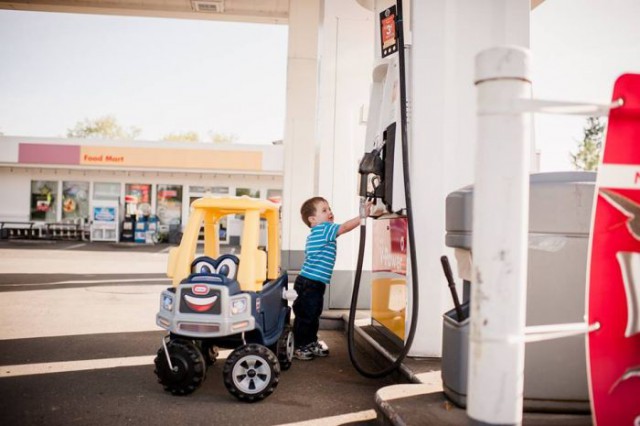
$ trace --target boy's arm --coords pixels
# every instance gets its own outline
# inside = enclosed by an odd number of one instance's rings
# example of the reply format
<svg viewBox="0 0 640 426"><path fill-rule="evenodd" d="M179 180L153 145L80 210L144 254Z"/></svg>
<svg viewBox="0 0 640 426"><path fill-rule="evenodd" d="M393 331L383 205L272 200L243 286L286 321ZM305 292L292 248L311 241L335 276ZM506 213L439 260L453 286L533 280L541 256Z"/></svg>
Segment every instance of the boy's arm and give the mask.
<svg viewBox="0 0 640 426"><path fill-rule="evenodd" d="M359 216L351 219L341 224L337 232L337 236L339 236L352 230L356 228L360 223L361 218Z"/></svg>
<svg viewBox="0 0 640 426"><path fill-rule="evenodd" d="M356 217L351 219L341 224L337 232L337 237L352 230L356 228L360 223L361 219L360 215ZM365 219L369 214L372 202L366 202L364 212Z"/></svg>

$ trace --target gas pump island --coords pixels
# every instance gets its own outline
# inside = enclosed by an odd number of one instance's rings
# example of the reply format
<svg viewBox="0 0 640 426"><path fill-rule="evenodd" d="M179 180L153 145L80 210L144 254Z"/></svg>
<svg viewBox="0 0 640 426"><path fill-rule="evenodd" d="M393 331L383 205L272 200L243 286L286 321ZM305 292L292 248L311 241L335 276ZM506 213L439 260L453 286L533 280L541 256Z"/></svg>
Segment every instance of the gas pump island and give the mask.
<svg viewBox="0 0 640 426"><path fill-rule="evenodd" d="M407 252L411 260L411 265L416 265L416 251L414 246L412 210L408 161L408 152L406 68L402 2L398 2L377 12L376 58L374 65L365 146L366 152L359 166L361 208L367 200L374 200L374 206L371 211L373 218L373 256L371 291L371 310L372 324L403 348L393 364L383 370L375 372L365 370L358 362L354 349L354 323L366 241L366 220L361 221L358 258L349 318L348 331L349 354L354 367L363 375L369 377L381 377L396 369L409 351L415 334L418 303L410 303L412 309L410 329L405 331L407 296L417 297L418 289L417 267L412 269L410 274L412 287L408 289Z"/></svg>
<svg viewBox="0 0 640 426"><path fill-rule="evenodd" d="M586 274L588 270L589 228L594 201L597 197L595 173L566 172L535 174L524 180L527 215L522 227L525 254L524 273L527 329L520 338L521 343L558 339L533 345L528 350L520 382L524 381L524 392L515 392L508 398L523 398L524 404L514 410L585 413L594 408L594 389L589 389L584 334L597 331L596 325L584 323ZM396 369L408 353L415 335L418 315L418 271L415 244L409 161L409 77L407 62L411 57L404 39L409 20L400 0L396 2L378 0L373 2L376 19L376 42L364 155L359 167L361 206L368 200L376 200L371 212L372 233L371 324L402 348L395 362L383 370L375 372L365 370L358 362L354 349L354 323L366 241L366 220L361 220L360 244L348 325L349 354L355 368L366 377L381 377ZM443 256L442 262L453 296L455 309L443 314L442 380L445 394L459 406L467 406L468 381L470 361L470 311L477 313L470 304L471 272L465 275L462 306L458 301L448 262ZM472 220L474 188L470 186L450 193L446 201L446 244L469 262L457 267L471 271L472 225L481 223ZM471 420L494 424L503 423L504 413L484 413L475 406ZM547 112L540 105L553 107L563 103L575 108L573 103L525 99L526 93L516 100L531 101L526 112ZM633 76L627 78L629 89L623 94L636 102L640 78ZM618 115L627 118L629 128L635 129L637 112L634 104ZM619 382L640 376L636 369L622 376ZM541 337L535 335L561 329L557 337ZM527 134L526 119L512 122ZM497 49L482 52L486 58L508 50ZM506 142L523 145L519 149L526 151L527 143L516 139ZM518 424L519 413L514 413L507 424ZM521 79L524 94L530 84L528 77ZM524 50L512 49L515 57L528 55ZM528 174L526 161L519 172ZM508 114L524 116L522 109ZM518 80L515 75L508 75L505 80ZM426 281L441 282L428 276ZM476 196L477 204L480 191L478 186ZM640 415L633 424L640 424ZM633 129L627 135L637 135Z"/></svg>

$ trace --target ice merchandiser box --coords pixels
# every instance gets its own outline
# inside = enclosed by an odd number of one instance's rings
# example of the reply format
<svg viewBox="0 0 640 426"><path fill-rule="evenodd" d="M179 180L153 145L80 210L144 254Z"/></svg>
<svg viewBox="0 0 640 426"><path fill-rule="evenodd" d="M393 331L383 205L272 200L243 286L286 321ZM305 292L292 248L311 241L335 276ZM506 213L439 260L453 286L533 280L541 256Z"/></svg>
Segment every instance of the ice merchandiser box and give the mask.
<svg viewBox="0 0 640 426"><path fill-rule="evenodd" d="M588 246L596 172L555 172L530 175L530 188L526 326L584 322L586 270ZM589 412L589 402L584 334L560 339L527 343L525 349L524 394L524 410L529 411ZM443 316L443 341L442 378L446 395L458 405L466 407L469 319L458 322L454 309ZM472 263L472 221L473 187L469 186L448 194L446 202L446 245L460 250L467 250ZM458 251L456 257L465 258L465 253Z"/></svg>

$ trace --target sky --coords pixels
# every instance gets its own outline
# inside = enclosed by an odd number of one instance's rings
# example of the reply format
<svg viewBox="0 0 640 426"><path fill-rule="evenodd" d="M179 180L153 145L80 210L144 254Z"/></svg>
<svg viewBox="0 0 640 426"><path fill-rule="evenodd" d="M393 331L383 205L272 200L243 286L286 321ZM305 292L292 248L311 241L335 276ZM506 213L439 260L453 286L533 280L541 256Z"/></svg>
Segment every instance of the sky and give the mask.
<svg viewBox="0 0 640 426"><path fill-rule="evenodd" d="M141 128L140 140L157 140L170 133L196 131L205 140L210 132L235 135L239 143L269 143L283 138L285 113L287 26L188 20L123 17L9 11L2 10L0 16L0 131L6 135L62 137L81 120L113 115L123 127ZM531 14L531 40L533 91L534 97L544 99L609 103L615 79L624 72L640 72L640 0L547 0ZM541 171L571 170L569 154L582 138L586 117L538 115L534 118L536 146L541 154Z"/></svg>
<svg viewBox="0 0 640 426"><path fill-rule="evenodd" d="M210 132L235 135L238 143L268 143L282 138L284 129L287 48L287 26L206 21L13 11L0 11L0 131L6 135L62 137L81 120L113 115L121 126L141 128L140 140L157 140L170 133L196 131L205 140Z"/></svg>
<svg viewBox="0 0 640 426"><path fill-rule="evenodd" d="M531 13L532 88L534 98L605 104L611 102L612 90L617 77L628 72L640 73L640 0L547 0ZM535 114L535 134L536 146L541 152L541 171L572 170L568 152L576 152L578 141L582 140L586 117Z"/></svg>

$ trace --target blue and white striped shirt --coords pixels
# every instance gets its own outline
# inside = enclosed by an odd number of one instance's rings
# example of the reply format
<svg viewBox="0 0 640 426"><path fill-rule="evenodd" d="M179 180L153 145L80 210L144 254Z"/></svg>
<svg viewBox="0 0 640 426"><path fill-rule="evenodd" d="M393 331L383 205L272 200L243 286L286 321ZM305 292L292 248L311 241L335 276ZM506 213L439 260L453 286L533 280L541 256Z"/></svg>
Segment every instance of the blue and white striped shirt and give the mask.
<svg viewBox="0 0 640 426"><path fill-rule="evenodd" d="M305 259L300 274L309 279L319 281L329 285L335 263L337 248L336 237L341 224L336 224L329 222L324 222L311 228L311 231L307 238L305 249Z"/></svg>

